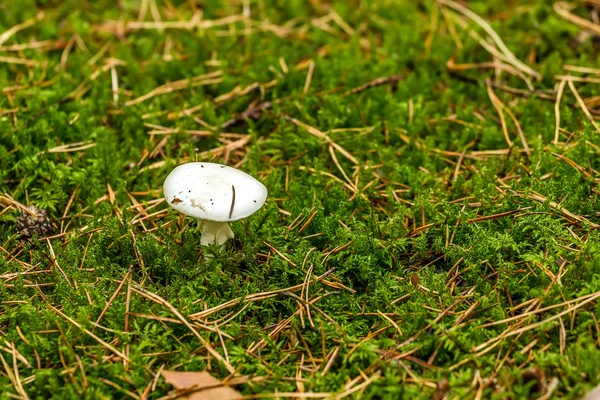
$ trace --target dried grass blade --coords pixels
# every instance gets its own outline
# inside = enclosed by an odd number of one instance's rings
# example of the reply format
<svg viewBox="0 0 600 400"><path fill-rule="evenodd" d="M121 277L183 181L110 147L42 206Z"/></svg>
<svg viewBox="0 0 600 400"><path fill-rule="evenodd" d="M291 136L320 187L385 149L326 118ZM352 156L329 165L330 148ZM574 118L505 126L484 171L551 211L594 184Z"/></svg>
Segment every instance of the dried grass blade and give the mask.
<svg viewBox="0 0 600 400"><path fill-rule="evenodd" d="M131 289L135 292L152 301L165 307L171 311L194 335L198 339L211 355L221 362L231 374L236 372L235 368L222 356L215 350L207 340L202 337L199 333L181 313L171 304L161 297L139 286L136 285Z"/></svg>
<svg viewBox="0 0 600 400"><path fill-rule="evenodd" d="M518 69L529 75L533 76L537 79L540 79L540 75L534 70L519 60L508 48L499 36L485 20L466 7L452 0L437 0L441 3L459 12L479 25L489 35L500 50L507 58L508 62L509 62Z"/></svg>
<svg viewBox="0 0 600 400"><path fill-rule="evenodd" d="M72 324L91 337L103 346L109 350L116 355L120 357L128 362L131 362L129 358L124 354L102 339L89 330L85 328L80 324L74 320L69 317L61 311L51 305L48 304L47 307L58 315Z"/></svg>

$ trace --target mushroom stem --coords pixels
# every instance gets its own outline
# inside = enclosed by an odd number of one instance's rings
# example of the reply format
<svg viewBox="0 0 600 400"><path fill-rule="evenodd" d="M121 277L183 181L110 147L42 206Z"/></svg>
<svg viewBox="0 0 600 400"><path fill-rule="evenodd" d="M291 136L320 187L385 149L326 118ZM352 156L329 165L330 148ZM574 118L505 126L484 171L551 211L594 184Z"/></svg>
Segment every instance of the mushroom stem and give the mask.
<svg viewBox="0 0 600 400"><path fill-rule="evenodd" d="M211 244L222 245L228 240L234 238L234 233L230 228L227 222L218 222L202 220L198 220L199 228L202 232L201 243L202 246L210 245Z"/></svg>

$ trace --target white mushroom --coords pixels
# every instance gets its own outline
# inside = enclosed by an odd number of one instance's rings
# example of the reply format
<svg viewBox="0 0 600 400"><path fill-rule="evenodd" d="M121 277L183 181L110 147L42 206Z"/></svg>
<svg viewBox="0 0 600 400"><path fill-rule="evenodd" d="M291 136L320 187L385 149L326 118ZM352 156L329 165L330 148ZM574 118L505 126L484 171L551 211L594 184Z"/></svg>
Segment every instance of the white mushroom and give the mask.
<svg viewBox="0 0 600 400"><path fill-rule="evenodd" d="M214 163L202 162L190 162L176 167L167 177L163 186L164 195L169 205L179 212L197 219L202 233L201 245L217 244L221 245L235 236L229 226L228 222L236 221L250 216L262 207L267 197L267 189L262 183L246 173L228 166Z"/></svg>

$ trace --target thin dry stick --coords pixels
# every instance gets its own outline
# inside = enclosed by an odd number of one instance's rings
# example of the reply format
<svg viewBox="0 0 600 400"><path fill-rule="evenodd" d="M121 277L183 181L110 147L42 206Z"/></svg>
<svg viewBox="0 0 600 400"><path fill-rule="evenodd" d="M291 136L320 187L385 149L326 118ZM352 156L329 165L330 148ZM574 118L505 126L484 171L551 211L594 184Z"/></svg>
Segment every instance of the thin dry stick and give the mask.
<svg viewBox="0 0 600 400"><path fill-rule="evenodd" d="M263 245L264 243L269 249L273 251L289 263L291 266L296 267L298 266L288 258L281 252L267 242L263 241Z"/></svg>
<svg viewBox="0 0 600 400"><path fill-rule="evenodd" d="M518 209L506 212L496 214L492 215L483 216L472 218L467 220L466 223L471 223L484 221L488 220L499 219L508 216L516 214L532 208L534 207L524 207Z"/></svg>
<svg viewBox="0 0 600 400"><path fill-rule="evenodd" d="M15 388L15 391L20 395L22 399L26 399L29 400L29 398L24 390L22 384L18 375L18 369L15 368L15 371L11 368L5 360L1 353L0 356L0 361L2 361L5 371L9 379Z"/></svg>
<svg viewBox="0 0 600 400"><path fill-rule="evenodd" d="M104 308L97 319L95 324L98 325L104 316L110 306L116 298L131 274L132 270L132 266L131 265L128 271L121 282L119 284L117 288L111 297L106 304ZM92 331L94 331L96 327L95 325L92 329Z"/></svg>
<svg viewBox="0 0 600 400"><path fill-rule="evenodd" d="M594 295L583 301L553 316L541 321L518 329L507 333L504 337L509 337L527 331L531 330L555 320L565 315L570 313L588 303L600 298L600 292L596 292Z"/></svg>
<svg viewBox="0 0 600 400"><path fill-rule="evenodd" d="M512 147L512 142L509 136L507 127L503 111L502 112L503 105L494 92L491 85L491 81L488 79L486 83L488 94L492 103L494 107L498 112L502 127L505 139L509 147Z"/></svg>
<svg viewBox="0 0 600 400"><path fill-rule="evenodd" d="M134 21L128 22L125 26L126 30L158 30L169 29L200 30L204 30L220 26L232 24L236 22L244 21L247 18L242 14L238 14L229 16L214 20L201 20L200 16L197 12L190 21L160 21L156 22ZM105 27L109 30L114 27L110 24L106 24Z"/></svg>
<svg viewBox="0 0 600 400"><path fill-rule="evenodd" d="M157 87L146 94L132 100L125 102L125 106L129 106L137 104L149 99L155 96L192 87L212 84L221 82L223 71L217 71L197 76L190 79L184 79L167 83Z"/></svg>
<svg viewBox="0 0 600 400"><path fill-rule="evenodd" d="M560 154L554 153L552 153L552 155L565 162L575 169L579 172L586 176L588 179L592 177L592 174L589 172L582 166L578 164L566 157ZM597 171L593 170L592 171L592 172L597 173Z"/></svg>
<svg viewBox="0 0 600 400"><path fill-rule="evenodd" d="M388 316L383 313L379 310L377 310L377 314L379 315L390 323L396 330L399 334L401 336L403 335L402 331L396 322L395 322Z"/></svg>
<svg viewBox="0 0 600 400"><path fill-rule="evenodd" d="M459 176L461 167L464 160L466 154L467 148L465 148L461 153L457 162L453 176L452 181L452 182L456 182Z"/></svg>
<svg viewBox="0 0 600 400"><path fill-rule="evenodd" d="M40 12L34 17L14 26L6 31L0 35L0 47L15 34L19 31L27 28L33 25L39 21L44 17L44 12Z"/></svg>
<svg viewBox="0 0 600 400"><path fill-rule="evenodd" d="M531 151L526 140L524 133L522 129L518 120L514 114L509 108L505 107L504 107L507 113L508 113L516 127L523 146L526 154L529 156L531 155Z"/></svg>
<svg viewBox="0 0 600 400"><path fill-rule="evenodd" d="M524 81L530 92L534 92L535 90L531 81L524 72L510 65L511 64L507 56L500 51L492 44L487 41L474 31L469 31L469 35L473 38L486 50L497 59L491 62L476 64L457 64L458 69L462 65L481 65L482 68L486 67L504 70L518 77ZM459 25L465 29L467 29L467 24L463 21L459 19Z"/></svg>
<svg viewBox="0 0 600 400"><path fill-rule="evenodd" d="M575 65L566 64L562 66L565 71L576 72L578 72L586 74L593 74L600 75L600 69L588 67L579 66Z"/></svg>
<svg viewBox="0 0 600 400"><path fill-rule="evenodd" d="M131 362L129 358L124 354L102 339L89 330L85 328L62 312L48 303L47 307L58 315L72 324L87 334L103 346L115 354L128 362Z"/></svg>
<svg viewBox="0 0 600 400"><path fill-rule="evenodd" d="M303 283L305 287L301 291L301 298L306 310L310 325L314 329L315 325L312 319L309 303L310 299L309 292L312 273L314 268L314 264L311 264L308 270ZM302 264L302 269L304 270L306 264L311 253L316 250L313 246L307 253Z"/></svg>
<svg viewBox="0 0 600 400"><path fill-rule="evenodd" d="M506 122L504 118L503 111L506 111L512 120L516 127L524 149L526 154L529 156L531 155L531 151L529 147L523 132L519 123L516 117L509 108L505 106L503 102L495 95L491 86L491 81L487 78L486 83L488 90L488 94L490 98L500 117L502 123L502 127L506 138L508 138L508 133L506 125Z"/></svg>
<svg viewBox="0 0 600 400"><path fill-rule="evenodd" d="M307 168L304 166L299 166L299 170L303 171L307 171L311 173L317 173L321 175L326 176L340 183L351 192L355 192L355 189L353 185L351 186L338 177L326 171L317 171L313 168Z"/></svg>
<svg viewBox="0 0 600 400"><path fill-rule="evenodd" d="M552 310L553 309L558 308L583 301L595 296L598 293L592 293L590 294L584 295L575 299L565 301L565 302L548 306L547 307L541 308L521 314L516 315L512 317L506 318L502 320L495 321L481 325L479 328L483 328L502 324L529 317ZM522 307L522 305L518 307Z"/></svg>
<svg viewBox="0 0 600 400"><path fill-rule="evenodd" d="M124 318L124 332L129 333L130 300L131 296L131 279L128 280L128 285L126 293L125 315ZM128 342L125 347L125 354L128 356L130 352L130 343ZM128 364L124 359L124 364L126 368L128 368Z"/></svg>
<svg viewBox="0 0 600 400"><path fill-rule="evenodd" d="M378 371L362 383L339 394L331 397L333 399L338 400L347 397L353 393L357 391L362 390L372 383L374 381L380 378L382 372Z"/></svg>
<svg viewBox="0 0 600 400"><path fill-rule="evenodd" d="M589 224L591 228L598 229L600 228L600 225L594 223L589 220L585 217L574 214L565 208L560 204L553 201L549 201L546 197L538 193L533 192L526 194L516 191L510 190L513 194L519 197L526 198L542 203L546 203L548 200L548 205L553 209L560 212L572 223L575 221Z"/></svg>
<svg viewBox="0 0 600 400"><path fill-rule="evenodd" d="M377 78L373 80L343 93L342 96L347 96L353 94L359 93L371 88L387 84L392 84L394 85L401 80L401 76L397 75L392 75L390 76Z"/></svg>
<svg viewBox="0 0 600 400"><path fill-rule="evenodd" d="M0 203L5 203L9 204L9 205L17 208L23 212L24 212L32 216L36 216L36 213L21 203L15 200L6 192L4 192L4 193L0 198Z"/></svg>
<svg viewBox="0 0 600 400"><path fill-rule="evenodd" d="M80 142L62 145L47 150L48 153L64 153L75 152L84 150L95 147L97 144L90 141L83 141L85 142ZM44 154L41 152L35 155Z"/></svg>
<svg viewBox="0 0 600 400"><path fill-rule="evenodd" d="M557 80L566 79L571 80L575 82L594 83L600 83L600 78L590 77L583 77L571 75L556 75L555 78Z"/></svg>
<svg viewBox="0 0 600 400"><path fill-rule="evenodd" d="M308 133L325 141L326 143L331 145L355 165L359 164L358 160L347 151L341 146L332 140L328 135L313 127L300 121L295 118L288 116L284 116L287 120L298 126L302 127L307 130Z"/></svg>
<svg viewBox="0 0 600 400"><path fill-rule="evenodd" d="M600 128L595 121L589 110L585 104L585 103L579 94L575 87L572 79L568 80L569 87L572 92L576 98L582 110L595 128L598 132L600 132Z"/></svg>
<svg viewBox="0 0 600 400"><path fill-rule="evenodd" d="M553 8L555 12L565 19L574 24L580 27L594 32L600 35L600 25L596 24L591 21L585 19L569 12L569 9L573 7L568 3L560 1L553 4Z"/></svg>
<svg viewBox="0 0 600 400"><path fill-rule="evenodd" d="M305 306L310 325L314 329L315 326L312 317L310 309L310 304L309 289L311 277L312 271L313 273L314 266L312 263L311 265L305 279L306 286L305 295L306 298L304 302L304 306Z"/></svg>
<svg viewBox="0 0 600 400"><path fill-rule="evenodd" d="M488 23L472 11L460 4L452 0L437 0L445 5L454 9L472 20L485 30L505 56L506 56L508 61L514 66L524 72L539 79L540 79L540 75L534 70L520 61L507 47L499 36L491 27Z"/></svg>
<svg viewBox="0 0 600 400"><path fill-rule="evenodd" d="M78 184L75 188L70 197L64 210L62 217L60 232L63 233L65 232L64 227L64 223L69 210L79 189L80 185Z"/></svg>
<svg viewBox="0 0 600 400"><path fill-rule="evenodd" d="M432 43L435 36L438 30L439 24L439 14L441 8L438 3L434 3L432 10L430 14L431 15L429 27L427 36L424 43L425 49L425 56L427 57L430 55Z"/></svg>
<svg viewBox="0 0 600 400"><path fill-rule="evenodd" d="M17 354L18 352L16 348L13 343L10 343L13 357L13 367L15 376L15 380L18 386L19 390L19 392L23 394L25 399L28 399L28 397L21 381L21 380L18 368L17 359Z"/></svg>
<svg viewBox="0 0 600 400"><path fill-rule="evenodd" d="M64 278L70 286L74 287L73 285L64 271L60 266L57 259L53 248L51 244L50 239L46 239L47 241L50 252L50 258L53 266L55 266L60 272L63 276Z"/></svg>
<svg viewBox="0 0 600 400"><path fill-rule="evenodd" d="M322 372L322 375L324 375L329 371L337 357L340 349L342 345L338 345L333 351L330 356L329 359Z"/></svg>
<svg viewBox="0 0 600 400"><path fill-rule="evenodd" d="M44 40L40 41L34 40L27 43L20 44L16 44L4 46L0 46L0 51L13 52L19 52L23 50L34 49L41 51L45 51L63 48L64 44L61 40L56 41L54 40Z"/></svg>
<svg viewBox="0 0 600 400"><path fill-rule="evenodd" d="M558 145L560 125L560 104L564 90L567 81L563 79L558 86L557 95L555 106L555 115L556 121L554 141L554 145Z"/></svg>
<svg viewBox="0 0 600 400"><path fill-rule="evenodd" d="M294 317L302 313L304 309L301 307L286 319L277 324L277 326L270 332L268 336L272 339L290 324ZM342 328L330 317L317 307L314 304L321 299L327 295L323 295L315 298L310 301L309 305L316 309L319 313L329 320L337 328L342 332L343 332ZM247 350L250 353L255 353L259 349L263 348L267 343L266 339L262 338L258 343L253 343L252 347ZM290 292L286 292L282 293L298 300L302 303L304 299Z"/></svg>
<svg viewBox="0 0 600 400"><path fill-rule="evenodd" d="M14 64L18 64L30 66L35 66L40 65L40 62L34 60L15 57L5 56L0 56L0 62L3 63Z"/></svg>
<svg viewBox="0 0 600 400"><path fill-rule="evenodd" d="M215 329L217 333L223 350L225 357L228 363L230 361L228 353L227 348L224 341L223 336L218 328L218 326L219 325L215 324Z"/></svg>
<svg viewBox="0 0 600 400"><path fill-rule="evenodd" d="M255 293L244 297L240 297L233 299L215 307L193 314L189 315L189 318L194 320L205 318L215 313L235 306L245 301L248 302L254 302L274 297L287 292L293 292L301 290L305 287L304 283L290 287L267 292ZM323 274L316 278L316 282L320 282L334 271L334 269L330 269Z"/></svg>
<svg viewBox="0 0 600 400"><path fill-rule="evenodd" d="M137 285L131 289L137 293L148 299L166 307L190 330L208 351L212 355L224 365L232 375L236 372L235 368L213 348L209 342L202 337L199 333L177 309L163 298Z"/></svg>
<svg viewBox="0 0 600 400"><path fill-rule="evenodd" d="M353 192L356 193L358 189L357 188L354 184L354 182L350 179L345 171L342 167L337 158L334 149L335 148L331 145L327 147L334 163L343 176L346 180L348 182L349 186L354 188Z"/></svg>
<svg viewBox="0 0 600 400"><path fill-rule="evenodd" d="M454 23L448 10L444 8L441 8L441 11L447 26L449 32L455 43L458 50L461 50L464 46L464 45L457 33Z"/></svg>
<svg viewBox="0 0 600 400"><path fill-rule="evenodd" d="M303 92L305 95L308 94L312 79L314 71L315 65L314 61L310 61L309 67L304 87Z"/></svg>
<svg viewBox="0 0 600 400"><path fill-rule="evenodd" d="M318 212L318 210L317 210L313 212L309 218L298 231L298 234L301 234L310 224L313 221L316 216Z"/></svg>

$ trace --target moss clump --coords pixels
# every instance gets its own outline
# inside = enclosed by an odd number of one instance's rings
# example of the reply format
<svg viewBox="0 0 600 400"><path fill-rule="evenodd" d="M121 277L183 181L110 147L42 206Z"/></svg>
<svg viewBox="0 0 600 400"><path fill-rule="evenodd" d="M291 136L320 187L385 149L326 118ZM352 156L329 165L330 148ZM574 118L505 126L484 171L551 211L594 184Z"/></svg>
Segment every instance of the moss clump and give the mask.
<svg viewBox="0 0 600 400"><path fill-rule="evenodd" d="M523 1L508 6L502 1L469 2L469 8L482 18L474 20L454 1L278 2L269 0L236 3L168 1L144 2L9 1L0 8L0 104L1 253L0 272L1 397L58 398L163 397L172 388L156 375L161 369L206 370L220 379L232 375L244 395L305 392L383 399L414 398L578 398L600 383L598 333L600 278L598 175L600 169L599 88L593 73L600 68L594 36L563 18L550 1ZM235 165L263 181L271 193L267 204L251 218L231 225L237 239L206 260L199 248L199 233L193 221L181 217L160 200L163 180L175 165L196 158ZM24 221L16 202L46 211L55 231ZM590 8L582 3L567 12L589 19ZM489 38L488 24L512 53ZM557 130L555 107L562 89Z"/></svg>

